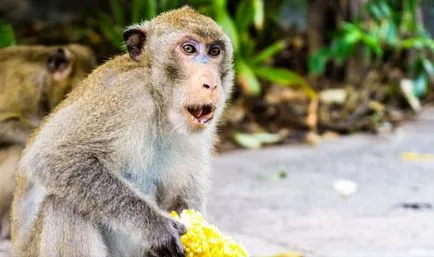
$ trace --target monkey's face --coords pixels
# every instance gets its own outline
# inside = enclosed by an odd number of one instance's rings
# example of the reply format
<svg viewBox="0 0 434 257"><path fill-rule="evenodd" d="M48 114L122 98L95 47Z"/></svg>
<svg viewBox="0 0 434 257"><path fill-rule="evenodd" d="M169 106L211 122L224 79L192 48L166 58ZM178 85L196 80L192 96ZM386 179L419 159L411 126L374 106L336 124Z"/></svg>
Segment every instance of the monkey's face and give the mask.
<svg viewBox="0 0 434 257"><path fill-rule="evenodd" d="M71 44L66 46L52 48L50 51L46 60L46 67L48 74L50 83L46 88L47 99L49 100L49 109L51 109L60 102L68 91L89 73L95 64L95 58L92 51L88 48L80 45Z"/></svg>
<svg viewBox="0 0 434 257"><path fill-rule="evenodd" d="M150 21L129 28L124 32L123 37L130 56L135 61L150 69L151 77L151 86L160 96L159 104L164 106L167 111L162 114L166 115L172 125L174 130L180 133L198 133L214 128L223 110L226 101L229 97L233 82L232 47L230 40L224 33L221 27L211 19L196 12L188 6L180 9L170 11L162 14Z"/></svg>
<svg viewBox="0 0 434 257"><path fill-rule="evenodd" d="M177 71L176 78L174 78L173 95L169 112L169 119L174 126L181 126L189 132L199 132L214 124L223 109L226 97L220 68L225 57L226 53L224 41L220 40L206 40L196 35L189 34L185 35L180 35L179 39L175 40L170 50L170 61L165 63L165 74L173 72L174 67Z"/></svg>

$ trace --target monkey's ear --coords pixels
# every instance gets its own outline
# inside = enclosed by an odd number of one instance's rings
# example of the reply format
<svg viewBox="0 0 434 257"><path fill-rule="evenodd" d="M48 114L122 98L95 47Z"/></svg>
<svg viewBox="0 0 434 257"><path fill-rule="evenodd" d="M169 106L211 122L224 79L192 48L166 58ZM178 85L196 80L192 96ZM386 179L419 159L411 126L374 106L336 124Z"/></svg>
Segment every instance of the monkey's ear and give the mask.
<svg viewBox="0 0 434 257"><path fill-rule="evenodd" d="M132 27L134 28L129 28L123 32L123 39L126 46L128 50L130 57L135 60L138 60L138 58L142 52L143 48L146 38L146 34L144 30L136 27Z"/></svg>

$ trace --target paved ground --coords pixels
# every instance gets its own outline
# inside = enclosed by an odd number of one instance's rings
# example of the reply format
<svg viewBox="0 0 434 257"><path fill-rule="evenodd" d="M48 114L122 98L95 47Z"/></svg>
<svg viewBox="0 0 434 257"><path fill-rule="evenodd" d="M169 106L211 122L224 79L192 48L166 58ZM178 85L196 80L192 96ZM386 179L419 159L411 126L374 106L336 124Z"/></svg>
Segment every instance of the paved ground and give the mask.
<svg viewBox="0 0 434 257"><path fill-rule="evenodd" d="M392 135L382 136L358 135L326 142L314 147L308 146L288 146L257 151L244 151L227 154L216 158L213 188L210 194L209 215L212 221L227 233L244 243L252 256L262 256L289 250L294 250L302 253L306 256L319 257L434 257L434 159L410 161L401 159L402 152L416 152L426 154L434 154L434 111L425 112L417 121L410 122ZM348 179L358 184L358 192L347 198L341 198L333 188L333 183L339 179ZM425 208L415 209L402 207L404 203L420 205ZM289 175L284 179L274 178L283 170Z"/></svg>

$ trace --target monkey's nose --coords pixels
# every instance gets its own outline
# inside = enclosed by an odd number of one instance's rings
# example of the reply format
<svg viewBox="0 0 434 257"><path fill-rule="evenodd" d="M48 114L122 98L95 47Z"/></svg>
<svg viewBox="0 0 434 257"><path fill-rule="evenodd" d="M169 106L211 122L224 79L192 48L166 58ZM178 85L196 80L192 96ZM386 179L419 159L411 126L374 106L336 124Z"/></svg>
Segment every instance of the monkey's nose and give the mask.
<svg viewBox="0 0 434 257"><path fill-rule="evenodd" d="M206 89L215 90L217 86L217 85L210 86L209 84L203 84L203 87Z"/></svg>

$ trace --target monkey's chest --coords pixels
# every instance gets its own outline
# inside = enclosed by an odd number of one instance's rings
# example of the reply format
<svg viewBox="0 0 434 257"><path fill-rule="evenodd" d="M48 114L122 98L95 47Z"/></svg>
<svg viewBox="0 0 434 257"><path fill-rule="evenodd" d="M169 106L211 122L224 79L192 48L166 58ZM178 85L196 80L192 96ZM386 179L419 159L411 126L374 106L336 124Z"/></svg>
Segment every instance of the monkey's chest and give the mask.
<svg viewBox="0 0 434 257"><path fill-rule="evenodd" d="M157 186L161 183L161 177L159 173L159 168L152 165L148 169L142 170L143 169L135 170L126 170L122 172L122 176L129 182L137 189L141 192L145 194L150 196L154 196L156 191Z"/></svg>
<svg viewBox="0 0 434 257"><path fill-rule="evenodd" d="M127 163L126 168L123 169L121 173L123 177L133 185L137 189L148 196L155 197L157 188L160 185L165 183L168 179L169 171L172 166L174 162L173 157L171 150L163 145L158 145L154 150L152 155L149 157L143 157L143 159L137 161L137 160L132 163Z"/></svg>

